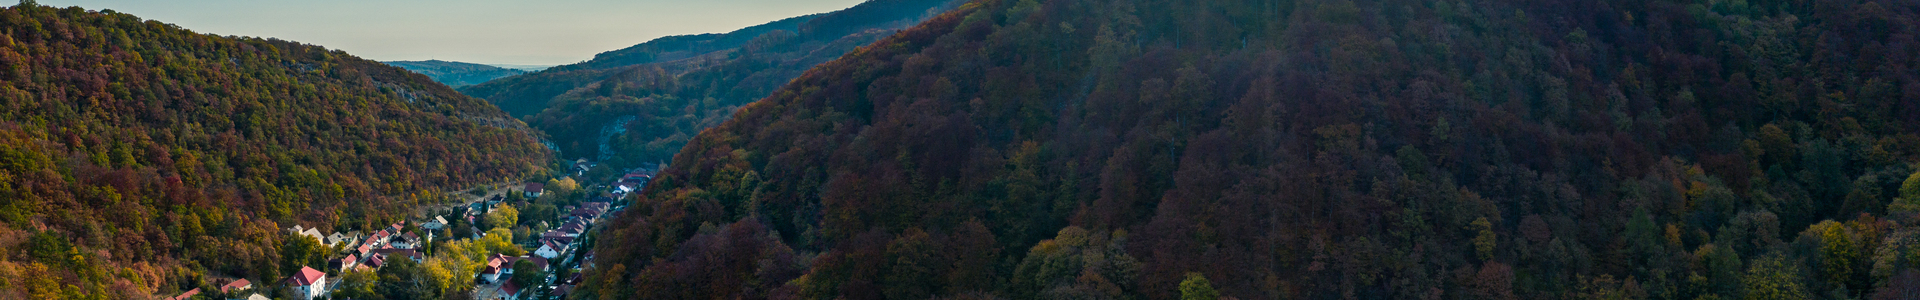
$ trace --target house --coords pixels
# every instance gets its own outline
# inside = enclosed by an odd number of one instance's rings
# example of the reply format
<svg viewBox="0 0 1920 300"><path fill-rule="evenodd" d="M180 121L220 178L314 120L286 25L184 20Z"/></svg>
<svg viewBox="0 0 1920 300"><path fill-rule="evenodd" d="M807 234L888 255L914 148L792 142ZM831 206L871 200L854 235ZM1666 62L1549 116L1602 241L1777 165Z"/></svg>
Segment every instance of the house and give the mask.
<svg viewBox="0 0 1920 300"><path fill-rule="evenodd" d="M533 252L533 254L542 257L549 259L555 258L562 254L566 249L566 245L557 243L552 240L543 240L540 242L541 246Z"/></svg>
<svg viewBox="0 0 1920 300"><path fill-rule="evenodd" d="M508 281L500 286L500 295L503 295L505 299L518 299L519 294L522 290L522 287L520 287L515 283L511 281Z"/></svg>
<svg viewBox="0 0 1920 300"><path fill-rule="evenodd" d="M354 238L344 233L336 232L327 236L326 240L326 244L333 246L344 245L350 245L356 242Z"/></svg>
<svg viewBox="0 0 1920 300"><path fill-rule="evenodd" d="M196 288L185 292L175 297L167 298L170 300L184 300L189 299L196 295L200 294L200 289Z"/></svg>
<svg viewBox="0 0 1920 300"><path fill-rule="evenodd" d="M371 245L383 245L389 242L392 236L392 235L385 230L376 231L372 236L367 239L366 244Z"/></svg>
<svg viewBox="0 0 1920 300"><path fill-rule="evenodd" d="M271 299L265 296L256 293L250 295L246 298L242 299L245 300L271 300Z"/></svg>
<svg viewBox="0 0 1920 300"><path fill-rule="evenodd" d="M469 204L466 215L470 217L484 214L488 207L488 201L482 201Z"/></svg>
<svg viewBox="0 0 1920 300"><path fill-rule="evenodd" d="M568 285L561 285L555 288L550 294L557 299L566 299L566 296L571 293L574 289L574 285L566 284Z"/></svg>
<svg viewBox="0 0 1920 300"><path fill-rule="evenodd" d="M597 218L601 212L596 210L584 208L579 208L581 209L576 209L570 212L569 217L583 218L589 220Z"/></svg>
<svg viewBox="0 0 1920 300"><path fill-rule="evenodd" d="M634 182L644 182L651 179L653 174L651 171L643 168L627 173L619 181Z"/></svg>
<svg viewBox="0 0 1920 300"><path fill-rule="evenodd" d="M321 298L326 291L326 274L320 271L307 267L303 266L298 272L286 280L287 285L302 299L310 299Z"/></svg>
<svg viewBox="0 0 1920 300"><path fill-rule="evenodd" d="M534 198L539 197L544 194L544 184L540 183L527 183L524 188L525 195L530 198Z"/></svg>
<svg viewBox="0 0 1920 300"><path fill-rule="evenodd" d="M411 249L384 248L374 250L375 253L388 259L392 259L397 257L410 259L417 263L424 262L424 256L418 251Z"/></svg>
<svg viewBox="0 0 1920 300"><path fill-rule="evenodd" d="M313 238L317 243L326 244L325 236L316 229L312 228L304 228L299 225L297 225L290 229L289 229L292 234Z"/></svg>
<svg viewBox="0 0 1920 300"><path fill-rule="evenodd" d="M229 294L253 289L253 286L249 280L245 279L239 279L220 287L221 292L224 294Z"/></svg>
<svg viewBox="0 0 1920 300"><path fill-rule="evenodd" d="M510 268L509 259L503 255L499 254L494 254L489 258L485 267L480 274L482 280L489 283L498 282L505 269Z"/></svg>
<svg viewBox="0 0 1920 300"><path fill-rule="evenodd" d="M373 249L375 249L373 243L370 241L366 243L363 243L360 247L356 248L355 253L359 254L361 258L362 257L366 257L371 254Z"/></svg>
<svg viewBox="0 0 1920 300"><path fill-rule="evenodd" d="M614 185L614 189L615 189L617 193L627 193L635 191L639 188L639 184L635 182L619 182Z"/></svg>
<svg viewBox="0 0 1920 300"><path fill-rule="evenodd" d="M371 269L377 269L384 266L386 263L386 256L381 254L371 254L367 259L365 263L360 266L365 267Z"/></svg>
<svg viewBox="0 0 1920 300"><path fill-rule="evenodd" d="M359 258L362 257L352 253L348 253L345 257L329 261L329 268L339 270L348 270L353 268L359 264Z"/></svg>
<svg viewBox="0 0 1920 300"><path fill-rule="evenodd" d="M577 176L581 176L585 174L583 173L590 170L597 165L596 164L588 161L583 158L576 161L572 166L571 170L575 172Z"/></svg>
<svg viewBox="0 0 1920 300"><path fill-rule="evenodd" d="M440 216L435 216L433 219L420 225L421 228L429 230L441 230L446 228L449 223L445 219Z"/></svg>
<svg viewBox="0 0 1920 300"><path fill-rule="evenodd" d="M420 240L417 235L409 233L389 239L388 247L400 249L413 249L419 246Z"/></svg>
<svg viewBox="0 0 1920 300"><path fill-rule="evenodd" d="M570 222L550 232L560 233L559 234L564 237L576 237L584 232L584 227L575 223Z"/></svg>

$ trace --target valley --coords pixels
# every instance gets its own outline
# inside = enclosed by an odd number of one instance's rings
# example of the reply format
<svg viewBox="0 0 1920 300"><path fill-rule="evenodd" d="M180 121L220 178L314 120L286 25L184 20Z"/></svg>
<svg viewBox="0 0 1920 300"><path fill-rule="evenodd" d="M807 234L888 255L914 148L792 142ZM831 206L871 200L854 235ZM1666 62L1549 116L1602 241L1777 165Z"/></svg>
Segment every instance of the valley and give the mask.
<svg viewBox="0 0 1920 300"><path fill-rule="evenodd" d="M1617 1L1239 0L865 0L835 11L778 19L721 33L666 36L553 68L428 60L376 62L340 50L278 39L214 35L106 9L42 6L30 0L0 10L0 279L0 299L1831 299L1914 299L1920 292L1920 91L1920 3L1887 0Z"/></svg>

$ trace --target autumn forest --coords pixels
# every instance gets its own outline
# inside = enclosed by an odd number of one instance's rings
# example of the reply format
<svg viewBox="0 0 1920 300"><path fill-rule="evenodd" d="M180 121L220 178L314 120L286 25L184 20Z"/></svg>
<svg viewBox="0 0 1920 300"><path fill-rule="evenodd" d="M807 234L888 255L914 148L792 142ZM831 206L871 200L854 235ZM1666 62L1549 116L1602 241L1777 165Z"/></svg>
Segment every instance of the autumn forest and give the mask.
<svg viewBox="0 0 1920 300"><path fill-rule="evenodd" d="M1920 299L1920 1L1906 0L869 0L839 11L802 15L723 33L666 37L533 73L433 60L437 78L298 41L207 34L102 8L56 8L25 2L0 13L0 299L155 299L235 278L274 286L350 251L310 245L285 229L296 224L335 232L393 228L412 232L443 205L476 212L420 249L427 267L404 261L372 273L320 270L343 285L332 296L361 299L495 299L523 299ZM423 268L438 271L437 293L397 294ZM525 257L555 248L554 270L536 272ZM467 206L448 195L485 196L488 187L509 195ZM484 277L505 268L521 272L510 286ZM461 70L499 73L486 82L448 75Z"/></svg>

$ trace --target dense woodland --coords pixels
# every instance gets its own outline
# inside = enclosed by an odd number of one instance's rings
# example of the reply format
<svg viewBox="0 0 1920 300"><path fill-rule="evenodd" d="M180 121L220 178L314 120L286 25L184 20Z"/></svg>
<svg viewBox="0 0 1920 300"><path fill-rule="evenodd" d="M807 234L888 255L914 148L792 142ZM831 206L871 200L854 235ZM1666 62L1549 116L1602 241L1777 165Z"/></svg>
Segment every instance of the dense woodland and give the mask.
<svg viewBox="0 0 1920 300"><path fill-rule="evenodd" d="M725 34L667 37L626 49L600 54L595 60L464 89L468 93L484 97L505 107L528 103L544 103L545 107L526 120L530 125L546 133L565 156L598 160L610 175L646 163L668 162L692 136L725 120L736 108L766 96L816 65L835 59L858 47L870 44L958 4L951 0L874 0L837 12L778 21ZM542 94L545 86L564 87L564 93ZM482 90L501 88L508 93L488 94ZM585 74L604 74L600 77L579 77ZM578 82L566 78L589 78Z"/></svg>
<svg viewBox="0 0 1920 300"><path fill-rule="evenodd" d="M301 225L329 232L367 229L399 221L417 205L442 200L440 192L516 178L544 167L549 154L520 123L479 99L464 96L419 74L314 46L279 40L206 35L121 13L38 6L30 1L0 10L0 154L0 299L148 299L199 287L210 291L217 278L247 278L266 288L302 266L322 266L329 250L307 239L293 238L284 228Z"/></svg>
<svg viewBox="0 0 1920 300"><path fill-rule="evenodd" d="M526 73L525 71L478 64L433 60L425 61L392 61L384 63L402 68L425 75L437 82L453 87L462 87L486 82L492 80Z"/></svg>
<svg viewBox="0 0 1920 300"><path fill-rule="evenodd" d="M722 34L705 34L664 37L626 48L597 54L594 59L576 64L557 66L522 76L509 77L459 89L462 93L488 100L515 117L528 116L542 112L553 98L572 90L603 80L636 65L685 59L716 51L740 47L748 41L763 34L778 30L793 30L799 24L819 16L809 15L786 19Z"/></svg>
<svg viewBox="0 0 1920 300"><path fill-rule="evenodd" d="M821 66L692 139L667 170L603 233L580 297L598 299L924 299L1214 299L1710 299L1913 298L1920 288L1920 175L1914 175L1920 158L1920 3L1903 0L1777 0L1469 1L1389 0L978 0Z"/></svg>

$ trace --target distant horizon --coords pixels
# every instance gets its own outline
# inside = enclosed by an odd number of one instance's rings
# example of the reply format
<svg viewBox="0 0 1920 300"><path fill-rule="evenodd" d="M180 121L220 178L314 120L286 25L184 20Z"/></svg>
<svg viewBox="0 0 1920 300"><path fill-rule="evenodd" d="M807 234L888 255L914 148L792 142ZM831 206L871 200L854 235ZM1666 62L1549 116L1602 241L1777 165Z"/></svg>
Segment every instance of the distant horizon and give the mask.
<svg viewBox="0 0 1920 300"><path fill-rule="evenodd" d="M40 5L58 7L76 6L95 11L113 10L207 34L273 38L323 46L375 61L414 61L441 60L499 66L559 66L591 60L596 54L621 49L664 36L727 32L796 16L829 12L851 7L866 0L720 0L692 1L646 0L560 0L539 2L499 0L421 0L399 1L351 0L312 2L229 0L37 0Z"/></svg>

